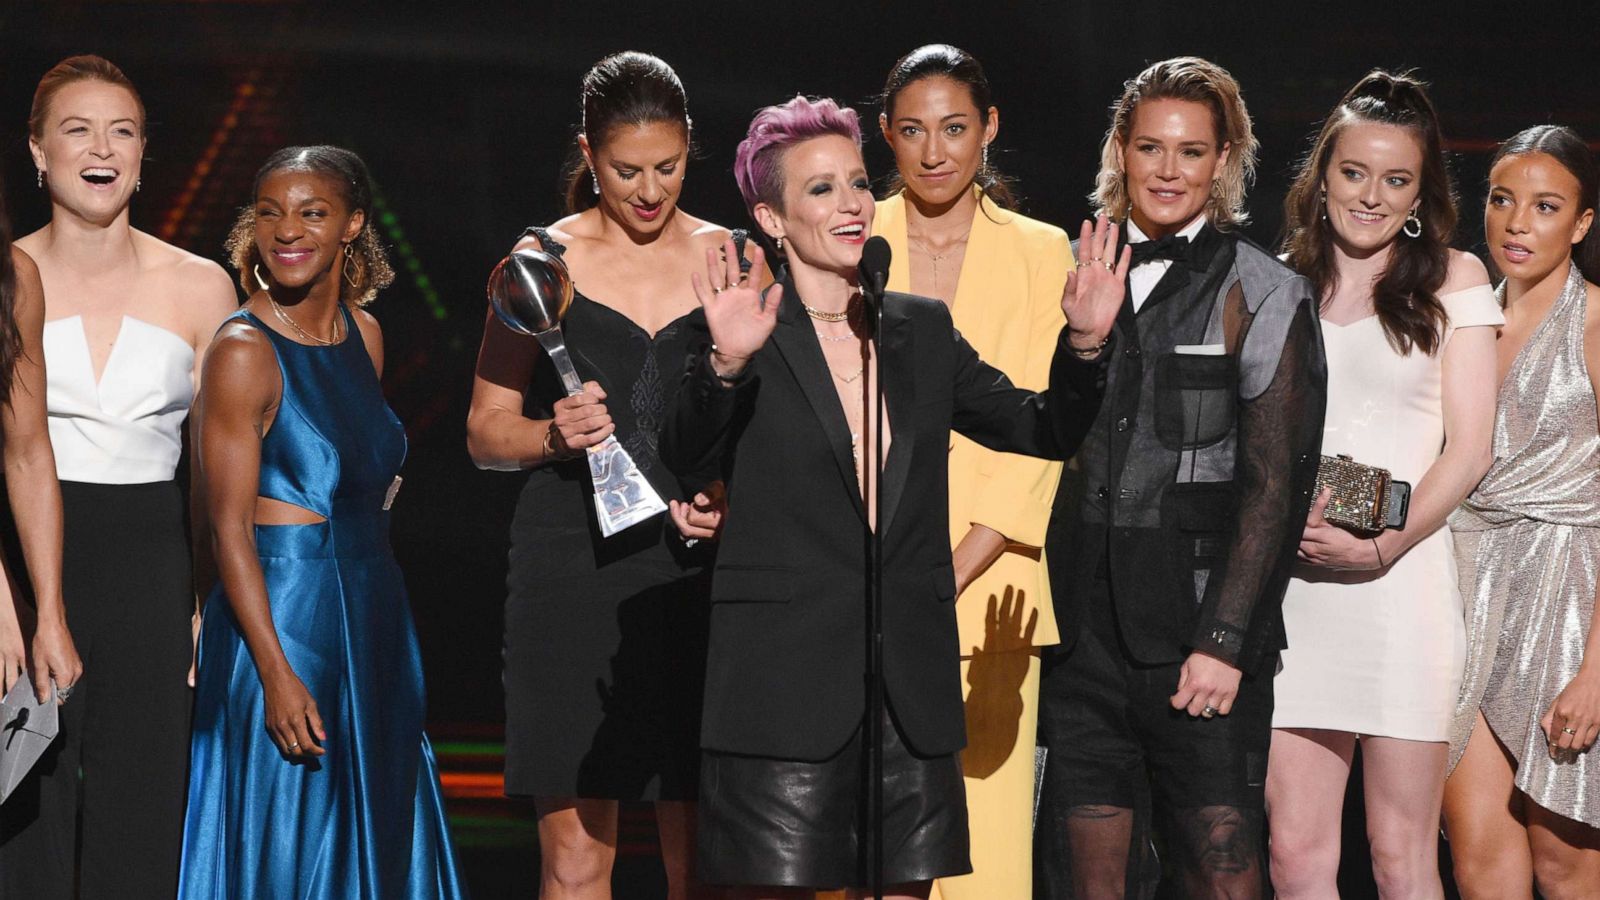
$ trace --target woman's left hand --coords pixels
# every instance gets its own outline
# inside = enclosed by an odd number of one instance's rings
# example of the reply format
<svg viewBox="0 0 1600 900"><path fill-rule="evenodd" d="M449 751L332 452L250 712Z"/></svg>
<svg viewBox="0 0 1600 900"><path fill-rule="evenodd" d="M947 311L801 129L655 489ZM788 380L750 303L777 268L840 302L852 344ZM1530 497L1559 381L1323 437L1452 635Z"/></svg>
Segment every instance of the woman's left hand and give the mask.
<svg viewBox="0 0 1600 900"><path fill-rule="evenodd" d="M1374 539L1358 537L1345 529L1327 522L1323 517L1331 495L1331 489L1324 488L1309 514L1297 555L1300 562L1336 570L1375 570L1383 567Z"/></svg>
<svg viewBox="0 0 1600 900"><path fill-rule="evenodd" d="M727 512L726 496L721 482L715 482L688 502L669 500L669 512L681 535L688 541L711 540L718 538Z"/></svg>
<svg viewBox="0 0 1600 900"><path fill-rule="evenodd" d="M1540 721L1540 725L1546 736L1552 758L1559 759L1560 753L1580 753L1588 750L1600 734L1600 674L1580 666L1579 671L1555 699Z"/></svg>

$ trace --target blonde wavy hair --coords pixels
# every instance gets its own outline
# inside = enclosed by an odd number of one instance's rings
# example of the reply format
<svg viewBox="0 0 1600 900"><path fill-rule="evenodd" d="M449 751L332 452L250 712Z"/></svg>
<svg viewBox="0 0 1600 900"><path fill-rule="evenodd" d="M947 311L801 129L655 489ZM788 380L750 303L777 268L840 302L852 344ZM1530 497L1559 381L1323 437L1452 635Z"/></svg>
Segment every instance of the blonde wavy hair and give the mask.
<svg viewBox="0 0 1600 900"><path fill-rule="evenodd" d="M1164 99L1186 100L1205 104L1212 112L1218 148L1229 146L1229 155L1207 201L1206 214L1214 226L1223 231L1242 226L1249 220L1245 207L1245 194L1254 178L1259 145L1237 81L1222 67L1198 57L1177 57L1155 63L1124 84L1124 91L1111 108L1111 123L1101 146L1101 162L1094 189L1089 198L1096 208L1116 220L1126 220L1132 208L1121 153L1127 143L1134 111L1142 101Z"/></svg>

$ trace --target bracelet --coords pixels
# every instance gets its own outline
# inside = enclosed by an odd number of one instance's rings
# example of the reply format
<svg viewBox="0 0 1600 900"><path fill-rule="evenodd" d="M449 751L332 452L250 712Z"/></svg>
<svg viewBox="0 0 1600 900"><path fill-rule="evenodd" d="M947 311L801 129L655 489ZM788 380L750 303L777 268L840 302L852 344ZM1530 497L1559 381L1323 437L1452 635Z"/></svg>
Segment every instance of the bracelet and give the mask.
<svg viewBox="0 0 1600 900"><path fill-rule="evenodd" d="M737 382L745 373L751 356L739 356L728 354L722 354L727 360L740 360L745 361L746 365L740 367L739 371L731 375L725 375L717 371L714 361L709 355L707 358L707 365L714 377L725 384L731 385ZM716 354L720 352L714 343L710 345L711 354Z"/></svg>
<svg viewBox="0 0 1600 900"><path fill-rule="evenodd" d="M1385 565L1376 537L1371 539L1379 562L1379 568L1383 568Z"/></svg>
<svg viewBox="0 0 1600 900"><path fill-rule="evenodd" d="M1109 333L1098 345L1090 349L1082 349L1071 346L1069 338L1068 345L1069 350L1075 355L1082 359L1089 359L1099 355L1109 343L1111 339Z"/></svg>
<svg viewBox="0 0 1600 900"><path fill-rule="evenodd" d="M557 460L556 452L554 444L554 439L556 432L553 420L545 434L542 443L543 458L547 461Z"/></svg>

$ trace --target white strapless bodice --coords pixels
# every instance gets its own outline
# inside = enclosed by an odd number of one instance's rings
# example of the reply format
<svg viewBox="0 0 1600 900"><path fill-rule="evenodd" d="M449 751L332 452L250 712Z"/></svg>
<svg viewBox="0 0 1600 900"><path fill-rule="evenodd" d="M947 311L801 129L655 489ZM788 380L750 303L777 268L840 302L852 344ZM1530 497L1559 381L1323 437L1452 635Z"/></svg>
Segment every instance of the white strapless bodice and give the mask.
<svg viewBox="0 0 1600 900"><path fill-rule="evenodd" d="M187 341L172 332L126 314L98 384L96 380L81 315L45 322L43 340L47 372L48 425L60 480L108 484L132 484L172 480L182 449L181 428L194 398L193 377L194 350Z"/></svg>

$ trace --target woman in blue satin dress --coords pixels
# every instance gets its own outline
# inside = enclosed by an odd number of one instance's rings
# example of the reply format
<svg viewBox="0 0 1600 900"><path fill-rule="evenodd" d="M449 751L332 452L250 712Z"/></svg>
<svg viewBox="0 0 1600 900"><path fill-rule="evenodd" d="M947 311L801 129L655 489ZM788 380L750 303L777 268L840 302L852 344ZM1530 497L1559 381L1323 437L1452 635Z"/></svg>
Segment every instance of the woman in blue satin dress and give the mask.
<svg viewBox="0 0 1600 900"><path fill-rule="evenodd" d="M198 454L222 583L205 606L200 646L189 794L179 898L457 899L465 893L451 847L434 758L423 730L425 702L418 645L400 572L388 543L387 518L406 448L404 431L381 394L382 338L376 319L360 308L394 277L369 222L371 191L365 167L354 153L329 146L279 150L257 174L252 200L229 237L229 248L250 300L222 326L206 362L197 412Z"/></svg>

